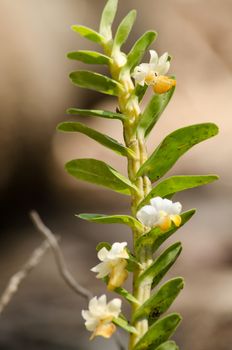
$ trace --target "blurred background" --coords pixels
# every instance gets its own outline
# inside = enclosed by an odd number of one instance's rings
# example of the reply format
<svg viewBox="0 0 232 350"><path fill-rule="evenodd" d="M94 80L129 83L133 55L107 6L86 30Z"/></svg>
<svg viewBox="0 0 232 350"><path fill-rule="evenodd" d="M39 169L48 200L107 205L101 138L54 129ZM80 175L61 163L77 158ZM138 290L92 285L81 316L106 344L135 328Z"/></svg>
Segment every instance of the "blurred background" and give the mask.
<svg viewBox="0 0 232 350"><path fill-rule="evenodd" d="M73 214L82 212L115 213L129 213L129 202L127 198L106 190L77 181L64 172L64 163L72 158L90 157L104 160L125 174L126 166L124 159L81 135L58 134L55 129L58 122L66 120L65 111L68 107L115 109L115 99L72 86L68 78L68 72L85 67L81 63L68 61L65 53L78 49L97 49L93 43L87 41L70 31L70 24L83 24L96 29L105 0L24 0L18 1L0 0L1 33L0 78L1 133L0 144L0 200L1 204L0 287L2 292L11 274L16 272L42 240L33 227L28 216L29 210L36 209L50 228L62 237L61 244L70 269L79 281L99 296L106 290L89 269L97 263L95 247L99 241L131 241L129 229L115 225L110 226L87 223L75 218ZM177 87L175 95L149 139L148 147L150 151L172 130L188 124L211 121L220 125L220 135L197 146L182 157L169 174L202 174L217 173L221 179L216 183L175 196L183 203L184 211L196 206L198 210L194 218L168 242L182 240L184 248L183 253L169 273L169 277L178 275L185 276L186 286L172 308L182 313L184 320L175 337L182 350L232 350L232 243L230 218L232 214L232 186L231 177L232 163L231 122L232 62L232 0L129 0L119 2L119 9L116 24L132 7L138 10L137 22L124 49L128 51L135 40L147 29L156 29L160 35L153 47L160 55L167 50L173 57L170 73L177 75ZM65 285L58 274L52 255L48 253L41 263L26 281L10 305L0 317L0 350L39 349L47 350L96 349L116 349L114 342L100 339L89 342L79 310L86 307L86 303ZM94 118L85 118L87 124L122 141L122 130L119 122ZM122 332L121 339L126 344L126 335ZM92 67L100 72L102 67Z"/></svg>

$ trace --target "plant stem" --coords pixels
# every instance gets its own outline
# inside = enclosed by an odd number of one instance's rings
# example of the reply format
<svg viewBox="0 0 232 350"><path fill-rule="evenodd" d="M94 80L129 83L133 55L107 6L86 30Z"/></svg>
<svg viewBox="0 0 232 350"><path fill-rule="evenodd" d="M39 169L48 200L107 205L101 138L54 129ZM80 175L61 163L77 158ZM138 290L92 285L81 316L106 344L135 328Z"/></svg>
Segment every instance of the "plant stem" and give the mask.
<svg viewBox="0 0 232 350"><path fill-rule="evenodd" d="M131 195L131 211L133 216L136 217L137 207L151 189L151 182L147 176L141 177L136 176L137 172L141 166L147 159L147 153L144 139L136 133L136 126L141 113L141 112L137 96L135 94L135 87L131 78L129 70L120 75L120 69L112 56L113 62L111 69L112 77L120 82L124 89L120 94L118 99L120 111L127 116L127 120L124 123L124 137L126 146L132 149L136 155L134 159L128 157L128 175L131 182L137 186L138 192L134 191ZM152 262L152 253L148 247L143 251L142 256L136 257L141 261L141 266L134 272L133 281L133 295L136 297L140 304L142 304L150 297L152 281L151 279L145 279L142 283L138 284L137 279ZM132 334L130 337L129 349L132 350L135 345L138 341L148 330L148 320L142 320L137 322L133 326L137 329L137 334ZM134 244L141 234L135 230L133 231L134 237ZM133 305L132 310L132 317L138 306L139 305Z"/></svg>

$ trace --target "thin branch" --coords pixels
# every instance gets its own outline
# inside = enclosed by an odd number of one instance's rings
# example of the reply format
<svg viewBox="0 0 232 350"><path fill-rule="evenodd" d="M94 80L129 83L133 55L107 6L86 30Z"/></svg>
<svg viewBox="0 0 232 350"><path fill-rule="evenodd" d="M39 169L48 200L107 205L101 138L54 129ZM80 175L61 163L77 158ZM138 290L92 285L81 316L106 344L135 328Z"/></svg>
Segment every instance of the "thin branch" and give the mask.
<svg viewBox="0 0 232 350"><path fill-rule="evenodd" d="M77 293L85 298L89 301L93 296L91 292L90 291L79 284L72 275L67 268L66 265L63 255L56 238L54 234L52 232L42 221L39 215L36 211L31 211L30 214L33 223L37 229L46 239L49 243L51 249L52 249L58 269L63 279L69 287Z"/></svg>
<svg viewBox="0 0 232 350"><path fill-rule="evenodd" d="M20 285L29 274L40 262L47 251L50 247L49 241L45 240L39 247L35 249L28 260L18 272L11 277L6 288L5 289L1 297L0 298L0 314L2 313L5 308L9 303L14 296L16 292L17 292Z"/></svg>

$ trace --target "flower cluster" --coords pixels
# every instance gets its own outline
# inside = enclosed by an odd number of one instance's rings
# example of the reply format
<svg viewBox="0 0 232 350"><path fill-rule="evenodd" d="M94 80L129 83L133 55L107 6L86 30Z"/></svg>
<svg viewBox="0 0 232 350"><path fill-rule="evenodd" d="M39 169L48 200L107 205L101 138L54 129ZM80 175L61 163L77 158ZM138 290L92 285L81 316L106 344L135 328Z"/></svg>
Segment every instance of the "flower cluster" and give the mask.
<svg viewBox="0 0 232 350"><path fill-rule="evenodd" d="M150 205L146 205L141 208L137 213L137 219L145 226L150 228L158 226L161 230L166 231L171 227L172 221L178 228L181 223L181 218L180 214L182 209L182 205L178 202L173 203L171 200L160 198L162 197L155 197L150 200Z"/></svg>
<svg viewBox="0 0 232 350"><path fill-rule="evenodd" d="M97 273L98 273L96 277L100 279L105 278L103 277L109 276L108 285L107 283L108 290L113 290L118 287L121 286L126 279L128 275L126 268L127 264L127 260L129 256L126 249L127 243L125 242L120 243L116 242L112 246L110 250L108 250L104 247L98 251L98 257L101 262L90 270Z"/></svg>
<svg viewBox="0 0 232 350"><path fill-rule="evenodd" d="M91 339L97 336L101 336L107 338L111 337L111 335L116 331L116 326L112 323L113 319L118 317L121 311L121 300L115 297L111 302L107 303L106 295L102 295L102 296L98 298L96 297L92 298L89 303L89 310L82 310L82 316L85 320L85 325L88 331L93 332L90 338Z"/></svg>
<svg viewBox="0 0 232 350"><path fill-rule="evenodd" d="M126 279L128 275L126 268L129 255L126 249L127 243L125 242L115 242L109 250L105 247L101 248L97 254L98 258L101 262L90 270L98 274L95 276L100 279L108 277L107 286L109 290L113 290L116 288L121 286ZM89 310L83 310L82 315L85 320L85 325L88 330L93 332L90 339L92 339L96 336L101 336L108 338L115 332L116 327L112 322L113 319L118 317L121 311L121 300L116 298L107 304L105 295L103 295L97 299L97 297L92 298L89 303ZM170 200L159 197L155 197L150 200L150 205L146 205L137 212L137 219L145 226L150 228L158 226L164 231L170 228L172 221L178 227L181 223L181 219L180 214L182 207L178 201L174 203Z"/></svg>
<svg viewBox="0 0 232 350"><path fill-rule="evenodd" d="M154 50L150 50L150 59L149 63L143 63L136 67L135 68L132 76L137 84L144 86L144 84L152 86L155 93L160 94L166 92L176 85L176 80L165 75L168 71L170 67L169 57L167 52L165 53L159 58L157 52Z"/></svg>

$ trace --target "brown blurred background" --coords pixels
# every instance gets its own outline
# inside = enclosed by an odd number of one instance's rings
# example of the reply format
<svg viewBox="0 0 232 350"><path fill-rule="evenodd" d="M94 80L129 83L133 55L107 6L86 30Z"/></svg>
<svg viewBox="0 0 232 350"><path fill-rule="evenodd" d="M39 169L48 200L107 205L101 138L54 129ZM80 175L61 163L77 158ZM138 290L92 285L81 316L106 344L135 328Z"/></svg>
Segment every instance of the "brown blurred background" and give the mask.
<svg viewBox="0 0 232 350"><path fill-rule="evenodd" d="M115 241L130 240L129 229L119 226L104 226L82 222L73 216L78 212L127 213L129 205L128 199L109 191L76 181L68 176L63 169L64 163L72 158L91 157L104 160L125 174L126 163L117 155L81 135L58 134L55 129L57 122L67 119L65 109L72 106L83 108L115 108L115 99L72 86L67 77L70 71L84 67L81 63L68 61L65 56L67 52L77 49L98 49L95 45L79 37L69 29L71 24L85 24L97 29L101 13L105 0L24 0L18 1L0 0L1 35L0 74L1 135L0 144L0 190L1 212L0 289L4 289L9 277L22 265L32 251L42 241L29 220L28 211L33 208L37 209L47 224L62 237L62 245L66 259L78 280L99 295L104 292L104 287L89 270L96 262L95 246L100 240ZM194 207L199 208L196 216L169 242L179 240L183 242L184 250L176 265L170 272L169 276L181 275L185 277L186 287L172 308L182 313L185 318L175 337L182 350L232 350L232 262L231 211L232 191L231 176L232 142L231 102L232 84L232 0L129 0L119 2L119 10L116 23L132 8L138 9L137 22L125 48L126 53L135 39L148 29L156 29L160 35L153 47L161 54L167 50L173 57L171 72L176 75L178 85L173 99L149 139L148 147L151 151L167 133L184 125L208 121L216 122L220 128L219 136L195 147L178 162L169 174L201 174L216 173L220 175L220 181L206 187L189 191L176 197L182 202L185 210ZM13 301L0 318L0 350L32 349L54 350L89 349L116 349L114 342L98 339L90 343L80 316L80 309L86 306L84 301L70 290L59 277L52 256L48 253L43 261L26 281ZM121 125L115 121L85 118L87 124L122 141ZM121 332L122 340L126 345L126 335Z"/></svg>

